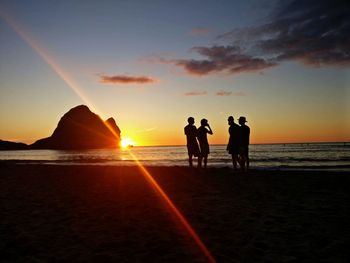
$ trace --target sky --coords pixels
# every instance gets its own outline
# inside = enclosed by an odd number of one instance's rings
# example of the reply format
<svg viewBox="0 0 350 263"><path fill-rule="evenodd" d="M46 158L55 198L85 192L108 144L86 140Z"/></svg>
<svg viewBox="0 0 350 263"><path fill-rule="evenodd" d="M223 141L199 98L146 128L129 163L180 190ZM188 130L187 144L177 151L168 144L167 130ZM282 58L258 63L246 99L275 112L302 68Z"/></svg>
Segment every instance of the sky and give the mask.
<svg viewBox="0 0 350 263"><path fill-rule="evenodd" d="M328 0L278 1L255 0L229 1L157 1L87 1L37 1L1 0L0 5L0 139L30 143L51 135L61 117L70 109L83 103L104 119L114 117L124 137L133 140L135 145L184 145L186 141L183 130L189 116L193 116L198 127L202 118L208 119L214 133L209 139L210 144L225 144L228 140L227 117L233 115L236 121L240 116L245 116L251 129L251 143L330 142L341 142L350 141L350 7L349 1Z"/></svg>

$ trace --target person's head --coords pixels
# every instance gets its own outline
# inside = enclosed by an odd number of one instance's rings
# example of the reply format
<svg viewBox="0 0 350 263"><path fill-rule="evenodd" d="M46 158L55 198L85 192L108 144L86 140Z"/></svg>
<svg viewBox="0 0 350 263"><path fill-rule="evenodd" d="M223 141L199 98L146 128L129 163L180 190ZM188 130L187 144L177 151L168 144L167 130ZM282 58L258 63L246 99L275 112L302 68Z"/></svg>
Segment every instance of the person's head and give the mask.
<svg viewBox="0 0 350 263"><path fill-rule="evenodd" d="M245 117L241 116L238 120L240 125L245 125L246 121L247 122Z"/></svg>
<svg viewBox="0 0 350 263"><path fill-rule="evenodd" d="M229 116L228 119L228 124L231 125L234 123L234 119L233 116Z"/></svg>
<svg viewBox="0 0 350 263"><path fill-rule="evenodd" d="M208 124L208 120L206 119L202 119L201 122L201 126L206 126Z"/></svg>
<svg viewBox="0 0 350 263"><path fill-rule="evenodd" d="M188 119L188 123L191 125L195 124L193 123L195 122L193 117L189 117Z"/></svg>

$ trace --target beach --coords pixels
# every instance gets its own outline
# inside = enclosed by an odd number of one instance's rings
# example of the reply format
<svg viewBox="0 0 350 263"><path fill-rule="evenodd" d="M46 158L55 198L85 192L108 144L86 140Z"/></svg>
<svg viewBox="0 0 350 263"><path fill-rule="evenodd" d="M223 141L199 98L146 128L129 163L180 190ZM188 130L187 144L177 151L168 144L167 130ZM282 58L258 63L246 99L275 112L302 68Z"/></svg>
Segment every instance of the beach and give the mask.
<svg viewBox="0 0 350 263"><path fill-rule="evenodd" d="M0 253L2 262L208 262L209 260L173 210L139 167L133 166L52 165L8 162L0 162ZM350 240L350 214L349 173L325 171L290 171L252 170L247 174L235 173L229 168L212 168L201 170L173 166L169 167L146 167L147 171L181 213L217 262L348 262L350 258L348 247Z"/></svg>

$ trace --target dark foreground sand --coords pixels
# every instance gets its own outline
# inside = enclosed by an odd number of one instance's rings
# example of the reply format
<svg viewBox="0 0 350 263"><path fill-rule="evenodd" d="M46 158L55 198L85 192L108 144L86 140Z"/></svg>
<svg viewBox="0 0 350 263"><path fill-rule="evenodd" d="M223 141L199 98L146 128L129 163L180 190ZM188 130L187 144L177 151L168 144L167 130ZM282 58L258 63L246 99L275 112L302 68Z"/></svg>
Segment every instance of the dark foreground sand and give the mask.
<svg viewBox="0 0 350 263"><path fill-rule="evenodd" d="M18 165L0 162L0 262L206 262L207 260L183 227L136 167L88 166ZM234 174L230 169L209 169L206 173L179 167L150 167L149 171L189 221L218 262L350 262L349 246L350 242L350 175L345 173L319 172L252 171L249 175Z"/></svg>

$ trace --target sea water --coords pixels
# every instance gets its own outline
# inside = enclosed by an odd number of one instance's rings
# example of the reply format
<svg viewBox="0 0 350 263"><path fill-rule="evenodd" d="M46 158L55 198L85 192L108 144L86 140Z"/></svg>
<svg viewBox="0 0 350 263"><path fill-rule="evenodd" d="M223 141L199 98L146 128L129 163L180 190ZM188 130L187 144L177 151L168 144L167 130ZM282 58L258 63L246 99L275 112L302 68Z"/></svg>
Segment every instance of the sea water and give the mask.
<svg viewBox="0 0 350 263"><path fill-rule="evenodd" d="M188 161L187 150L186 146L153 146L151 147L134 147L127 149L105 149L78 151L46 150L36 150L0 151L0 161L12 161L18 163L33 163L56 164L68 165L75 164L106 165L135 165L135 158L146 166L188 166ZM250 145L249 150L251 168L260 169L299 169L306 170L310 169L350 171L350 143L304 143L302 144L268 144ZM226 150L226 145L211 145L208 160L208 167L232 167L231 157Z"/></svg>

